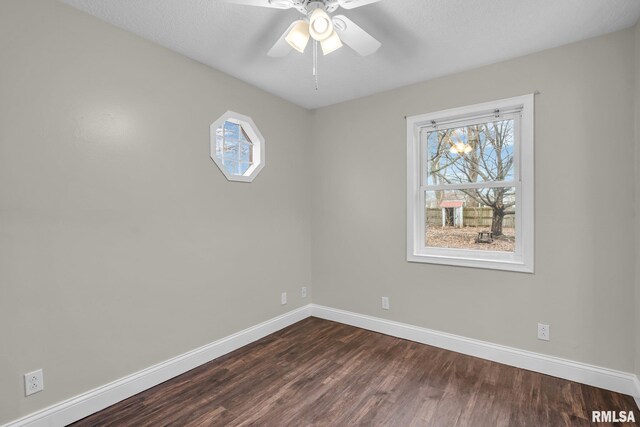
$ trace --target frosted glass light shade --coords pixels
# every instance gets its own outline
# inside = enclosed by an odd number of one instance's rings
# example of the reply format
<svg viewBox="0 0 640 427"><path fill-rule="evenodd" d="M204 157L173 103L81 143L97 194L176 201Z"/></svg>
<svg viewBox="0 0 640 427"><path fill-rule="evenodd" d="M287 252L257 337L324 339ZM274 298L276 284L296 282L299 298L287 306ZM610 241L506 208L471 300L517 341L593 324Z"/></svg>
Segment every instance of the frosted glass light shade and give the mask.
<svg viewBox="0 0 640 427"><path fill-rule="evenodd" d="M334 30L333 24L331 19L327 13L321 8L316 8L312 13L309 19L309 24L308 29L311 37L320 42L330 37Z"/></svg>
<svg viewBox="0 0 640 427"><path fill-rule="evenodd" d="M339 37L334 30L331 35L326 39L321 42L321 47L324 55L327 55L342 47L343 45Z"/></svg>
<svg viewBox="0 0 640 427"><path fill-rule="evenodd" d="M310 35L309 30L309 24L302 20L298 20L285 39L289 45L300 53L304 53L306 47L308 43Z"/></svg>

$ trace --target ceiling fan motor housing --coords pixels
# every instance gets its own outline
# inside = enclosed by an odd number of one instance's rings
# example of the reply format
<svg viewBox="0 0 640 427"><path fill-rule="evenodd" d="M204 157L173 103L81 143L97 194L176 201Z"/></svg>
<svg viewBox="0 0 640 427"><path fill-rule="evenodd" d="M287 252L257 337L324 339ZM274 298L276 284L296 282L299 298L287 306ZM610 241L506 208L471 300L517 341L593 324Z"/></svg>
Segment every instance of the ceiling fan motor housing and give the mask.
<svg viewBox="0 0 640 427"><path fill-rule="evenodd" d="M329 13L334 12L339 6L338 0L308 0L306 6L307 14L311 14L314 10L320 8Z"/></svg>

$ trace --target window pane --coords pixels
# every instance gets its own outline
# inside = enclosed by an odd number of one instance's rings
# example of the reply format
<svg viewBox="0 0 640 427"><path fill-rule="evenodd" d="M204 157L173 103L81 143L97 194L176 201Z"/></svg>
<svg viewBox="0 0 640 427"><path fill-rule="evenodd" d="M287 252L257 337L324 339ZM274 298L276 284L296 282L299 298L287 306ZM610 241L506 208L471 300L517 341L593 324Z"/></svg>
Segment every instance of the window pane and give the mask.
<svg viewBox="0 0 640 427"><path fill-rule="evenodd" d="M514 127L516 122L512 119L508 119L432 131L427 133L427 165L425 165L427 176L427 185L500 181L514 180Z"/></svg>
<svg viewBox="0 0 640 427"><path fill-rule="evenodd" d="M252 159L252 146L248 143L245 142L240 144L240 161L242 162L251 163Z"/></svg>
<svg viewBox="0 0 640 427"><path fill-rule="evenodd" d="M251 165L250 163L242 162L238 164L238 174L240 175L244 175L247 171Z"/></svg>
<svg viewBox="0 0 640 427"><path fill-rule="evenodd" d="M225 140L224 145L224 150L221 158L225 161L239 161L238 154L238 143L234 141Z"/></svg>
<svg viewBox="0 0 640 427"><path fill-rule="evenodd" d="M228 173L234 175L244 175L252 164L244 162L239 162L235 160L232 161L225 161L224 166Z"/></svg>
<svg viewBox="0 0 640 427"><path fill-rule="evenodd" d="M240 139L240 130L241 126L238 124L232 122L226 121L225 120L224 126L225 134L225 138L228 139L232 139L236 140Z"/></svg>
<svg viewBox="0 0 640 427"><path fill-rule="evenodd" d="M494 251L515 252L515 214L516 194L514 187L495 187L488 188L465 190L425 191L425 218L426 226L425 245L429 247Z"/></svg>
<svg viewBox="0 0 640 427"><path fill-rule="evenodd" d="M225 121L223 125L216 130L216 157L221 160L228 173L232 175L244 175L253 163L253 145L240 125L236 123Z"/></svg>

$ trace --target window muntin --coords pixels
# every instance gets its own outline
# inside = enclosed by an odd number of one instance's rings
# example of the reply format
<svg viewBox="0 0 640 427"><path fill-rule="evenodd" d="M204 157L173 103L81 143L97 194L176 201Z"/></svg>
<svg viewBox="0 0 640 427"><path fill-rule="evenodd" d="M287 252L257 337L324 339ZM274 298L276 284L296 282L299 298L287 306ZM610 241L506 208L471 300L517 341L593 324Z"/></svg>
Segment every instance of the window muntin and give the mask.
<svg viewBox="0 0 640 427"><path fill-rule="evenodd" d="M407 118L408 144L408 187L407 260L412 261L529 272L533 272L533 95L520 97Z"/></svg>
<svg viewBox="0 0 640 427"><path fill-rule="evenodd" d="M228 180L233 181L251 182L264 166L265 161L264 144L264 139L251 118L231 111L227 111L211 125L210 156Z"/></svg>

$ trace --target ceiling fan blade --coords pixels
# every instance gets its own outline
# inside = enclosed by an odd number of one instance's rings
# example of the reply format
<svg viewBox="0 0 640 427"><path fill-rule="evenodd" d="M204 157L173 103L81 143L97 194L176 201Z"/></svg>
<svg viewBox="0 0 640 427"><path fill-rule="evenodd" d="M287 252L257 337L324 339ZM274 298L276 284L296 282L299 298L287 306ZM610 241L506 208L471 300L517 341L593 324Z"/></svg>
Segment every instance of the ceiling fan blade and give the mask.
<svg viewBox="0 0 640 427"><path fill-rule="evenodd" d="M298 21L294 21L287 29L269 51L268 56L275 58L283 57L290 53L292 49L291 45L286 41L286 37L296 24Z"/></svg>
<svg viewBox="0 0 640 427"><path fill-rule="evenodd" d="M352 9L370 4L375 3L381 1L379 0L339 0L339 4L342 8L347 9Z"/></svg>
<svg viewBox="0 0 640 427"><path fill-rule="evenodd" d="M381 43L344 15L337 15L333 17L334 28L341 40L359 54L365 56L372 54L378 50L381 46Z"/></svg>
<svg viewBox="0 0 640 427"><path fill-rule="evenodd" d="M288 9L294 6L290 0L224 0L225 2L230 3L251 6L265 7L269 8L284 9Z"/></svg>

